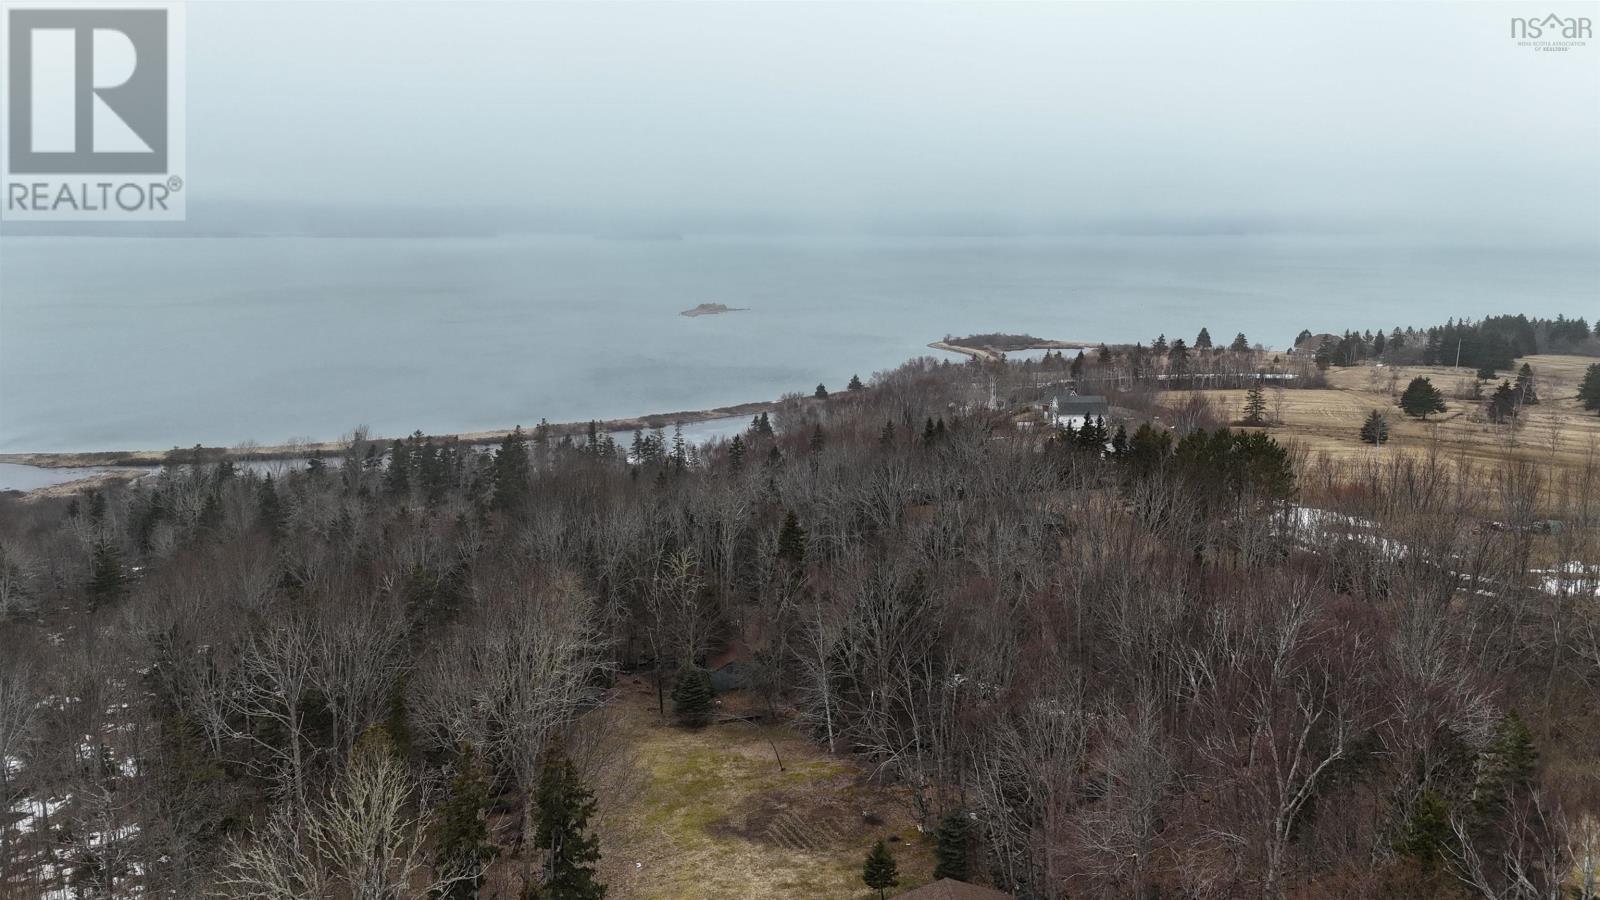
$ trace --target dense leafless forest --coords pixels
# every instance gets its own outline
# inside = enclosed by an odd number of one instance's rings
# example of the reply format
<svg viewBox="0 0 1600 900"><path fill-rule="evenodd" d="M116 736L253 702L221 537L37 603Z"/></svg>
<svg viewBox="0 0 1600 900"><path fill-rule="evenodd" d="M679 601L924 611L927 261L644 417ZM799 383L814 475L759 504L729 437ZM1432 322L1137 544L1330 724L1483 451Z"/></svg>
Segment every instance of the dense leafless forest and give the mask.
<svg viewBox="0 0 1600 900"><path fill-rule="evenodd" d="M551 836L550 798L605 778L607 699L619 677L647 679L667 716L689 703L712 658L736 660L740 684L765 713L899 789L929 831L953 813L971 821L972 877L1024 898L1440 897L1591 898L1600 848L1600 607L1595 560L1600 464L1556 470L1513 458L1493 467L1420 450L1335 466L1264 433L1223 430L1239 414L1200 402L1155 409L1152 388L1090 354L1073 374L1111 399L1109 420L1069 433L1023 422L1005 399L1038 387L1048 366L913 363L825 397L793 397L736 438L694 448L661 433L622 442L521 431L487 452L423 436L377 444L356 431L343 456L265 470L197 454L131 486L73 498L0 499L0 685L1 897L441 897L598 896L596 884L561 888L552 842L606 853L576 832Z"/></svg>

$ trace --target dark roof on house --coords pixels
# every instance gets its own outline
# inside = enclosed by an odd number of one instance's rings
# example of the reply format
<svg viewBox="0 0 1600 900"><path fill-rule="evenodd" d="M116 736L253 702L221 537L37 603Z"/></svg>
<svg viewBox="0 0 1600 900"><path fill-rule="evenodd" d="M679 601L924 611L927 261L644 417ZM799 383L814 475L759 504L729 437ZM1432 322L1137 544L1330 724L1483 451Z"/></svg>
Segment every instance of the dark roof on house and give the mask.
<svg viewBox="0 0 1600 900"><path fill-rule="evenodd" d="M1095 395L1061 395L1056 398L1057 411L1061 415L1104 415L1108 409L1108 404L1105 396Z"/></svg>
<svg viewBox="0 0 1600 900"><path fill-rule="evenodd" d="M899 895L896 900L1012 900L1012 895L990 888L946 878Z"/></svg>

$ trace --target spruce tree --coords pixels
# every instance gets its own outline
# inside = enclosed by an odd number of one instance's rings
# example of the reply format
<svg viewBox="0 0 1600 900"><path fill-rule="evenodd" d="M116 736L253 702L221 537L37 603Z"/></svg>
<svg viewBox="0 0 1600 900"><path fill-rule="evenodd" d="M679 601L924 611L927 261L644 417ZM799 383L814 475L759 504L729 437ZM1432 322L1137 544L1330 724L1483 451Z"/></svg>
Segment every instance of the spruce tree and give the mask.
<svg viewBox="0 0 1600 900"><path fill-rule="evenodd" d="M777 557L794 565L798 565L803 562L806 550L807 536L805 530L800 524L794 512L790 509L786 514L779 533L777 549Z"/></svg>
<svg viewBox="0 0 1600 900"><path fill-rule="evenodd" d="M258 520L272 538L280 536L285 523L285 517L275 487L272 475L268 474L263 481L258 492Z"/></svg>
<svg viewBox="0 0 1600 900"><path fill-rule="evenodd" d="M556 742L549 748L541 771L537 793L539 820L535 839L538 847L548 854L544 881L531 895L542 900L600 900L606 895L606 887L595 880L595 864L600 858L597 838L586 833L589 819L595 808L595 801L583 784L560 743Z"/></svg>
<svg viewBox="0 0 1600 900"><path fill-rule="evenodd" d="M1528 363L1524 363L1519 369L1513 389L1517 403L1524 407L1539 404L1533 371Z"/></svg>
<svg viewBox="0 0 1600 900"><path fill-rule="evenodd" d="M1445 857L1454 839L1454 833L1450 820L1449 804L1439 793L1431 789L1424 789L1417 798L1393 846L1395 851L1418 862L1425 871L1432 871Z"/></svg>
<svg viewBox="0 0 1600 900"><path fill-rule="evenodd" d="M1071 375L1075 378L1081 377L1085 363L1085 354L1080 350L1071 363L1069 369Z"/></svg>
<svg viewBox="0 0 1600 900"><path fill-rule="evenodd" d="M735 472L742 469L747 450L745 443L740 435L735 435L728 444L728 455L731 467Z"/></svg>
<svg viewBox="0 0 1600 900"><path fill-rule="evenodd" d="M943 816L935 830L935 854L937 862L932 876L936 880L947 878L965 882L969 878L970 858L971 820L963 810L957 809Z"/></svg>
<svg viewBox="0 0 1600 900"><path fill-rule="evenodd" d="M1389 426L1386 418L1374 409L1364 422L1360 430L1360 437L1363 442L1375 445L1386 443L1389 437Z"/></svg>
<svg viewBox="0 0 1600 900"><path fill-rule="evenodd" d="M392 497L408 497L410 492L410 482L411 454L408 448L399 440L395 440L392 445L387 473L385 479L385 491Z"/></svg>
<svg viewBox="0 0 1600 900"><path fill-rule="evenodd" d="M857 374L852 376L848 384L848 390L853 391L859 391L864 389L864 385Z"/></svg>
<svg viewBox="0 0 1600 900"><path fill-rule="evenodd" d="M436 895L441 900L469 900L476 897L483 880L483 868L498 852L489 838L486 815L491 799L489 785L471 745L463 745L458 753L456 773L451 780L445 797L436 811L435 868L443 877L453 879L445 889Z"/></svg>
<svg viewBox="0 0 1600 900"><path fill-rule="evenodd" d="M886 420L884 427L880 433L879 440L880 446L887 447L893 446L895 442L895 427L892 420Z"/></svg>
<svg viewBox="0 0 1600 900"><path fill-rule="evenodd" d="M1498 424L1507 422L1515 416L1517 410L1516 395L1509 381L1503 381L1485 404L1485 412L1490 421Z"/></svg>
<svg viewBox="0 0 1600 900"><path fill-rule="evenodd" d="M121 552L114 542L102 539L94 547L91 563L91 573L88 585L88 592L91 608L99 608L120 599L124 594L127 580L124 570Z"/></svg>
<svg viewBox="0 0 1600 900"><path fill-rule="evenodd" d="M1409 415L1426 420L1430 413L1443 412L1446 408L1442 395L1427 377L1418 377L1413 379L1403 393L1398 405Z"/></svg>
<svg viewBox="0 0 1600 900"><path fill-rule="evenodd" d="M863 870L862 880L870 888L878 891L880 900L886 896L886 890L899 884L897 865L893 857L881 838L876 843L866 858Z"/></svg>
<svg viewBox="0 0 1600 900"><path fill-rule="evenodd" d="M811 453L816 453L820 452L825 448L826 442L826 435L820 423L815 425L812 433L810 437L808 447Z"/></svg>
<svg viewBox="0 0 1600 900"><path fill-rule="evenodd" d="M518 426L506 435L495 455L493 472L494 482L494 506L500 509L510 509L519 505L527 489L530 466L527 448L524 442L522 429Z"/></svg>
<svg viewBox="0 0 1600 900"><path fill-rule="evenodd" d="M1207 328L1202 327L1199 332L1194 342L1194 350L1203 351L1212 349L1212 339Z"/></svg>
<svg viewBox="0 0 1600 900"><path fill-rule="evenodd" d="M1591 364L1587 369L1577 395L1584 409L1590 411L1600 411L1600 364Z"/></svg>
<svg viewBox="0 0 1600 900"><path fill-rule="evenodd" d="M710 721L714 696L714 692L709 673L703 669L695 666L688 666L678 672L671 694L674 715L680 724L693 728L703 727Z"/></svg>
<svg viewBox="0 0 1600 900"><path fill-rule="evenodd" d="M1263 386L1265 380L1259 379L1247 392L1244 413L1243 424L1251 426L1261 426L1266 424L1265 415L1267 408Z"/></svg>
<svg viewBox="0 0 1600 900"><path fill-rule="evenodd" d="M1230 346L1230 351L1238 353L1246 352L1250 349L1248 341L1245 334L1241 332L1237 334Z"/></svg>
<svg viewBox="0 0 1600 900"><path fill-rule="evenodd" d="M829 395L827 390L823 384L819 383L816 388L813 395L817 399L827 399Z"/></svg>

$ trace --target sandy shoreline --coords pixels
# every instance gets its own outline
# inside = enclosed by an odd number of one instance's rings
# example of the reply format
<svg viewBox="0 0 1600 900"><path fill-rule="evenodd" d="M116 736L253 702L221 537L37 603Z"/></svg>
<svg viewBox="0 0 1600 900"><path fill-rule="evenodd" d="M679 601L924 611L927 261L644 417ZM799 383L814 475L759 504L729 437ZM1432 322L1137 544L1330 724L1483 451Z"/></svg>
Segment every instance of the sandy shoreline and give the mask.
<svg viewBox="0 0 1600 900"><path fill-rule="evenodd" d="M128 468L152 468L166 463L173 450L132 450L118 451L45 452L0 454L0 462L45 468L107 467ZM770 412L778 406L778 401L757 401L707 409L664 413L594 421L599 432L627 431L693 423ZM259 460L289 459L307 456L319 450L328 456L342 451L342 440L309 443L202 448L210 459ZM501 442L512 429L493 430L428 436L435 438L454 439L471 446ZM591 422L550 423L551 433L556 437L586 435ZM403 435L373 436L368 439L385 444ZM530 433L536 422L522 425L524 433ZM177 448L179 454L188 454L193 448ZM82 481L67 482L82 487Z"/></svg>

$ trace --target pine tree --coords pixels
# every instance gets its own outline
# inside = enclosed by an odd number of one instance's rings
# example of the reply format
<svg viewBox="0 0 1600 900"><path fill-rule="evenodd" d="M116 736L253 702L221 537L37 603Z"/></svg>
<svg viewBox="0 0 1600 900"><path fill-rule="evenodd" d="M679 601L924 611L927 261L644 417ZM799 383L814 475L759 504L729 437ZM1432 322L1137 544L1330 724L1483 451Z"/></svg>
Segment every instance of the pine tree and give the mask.
<svg viewBox="0 0 1600 900"><path fill-rule="evenodd" d="M1446 408L1442 394L1433 386L1428 378L1418 377L1413 379L1403 393L1398 405L1409 415L1426 420L1430 413L1443 412Z"/></svg>
<svg viewBox="0 0 1600 900"><path fill-rule="evenodd" d="M710 722L714 692L709 673L702 668L690 666L679 671L671 693L674 715L681 724L693 728L702 727Z"/></svg>
<svg viewBox="0 0 1600 900"><path fill-rule="evenodd" d="M1243 424L1251 426L1260 426L1266 424L1265 416L1267 405L1264 395L1264 379L1259 379L1247 392L1244 413Z"/></svg>
<svg viewBox="0 0 1600 900"><path fill-rule="evenodd" d="M971 820L962 809L956 809L943 817L935 829L935 854L937 862L932 876L936 880L947 878L965 882L969 878L970 860Z"/></svg>
<svg viewBox="0 0 1600 900"><path fill-rule="evenodd" d="M1491 381L1496 375L1496 369L1491 365L1483 365L1478 367L1475 374L1477 379L1483 381Z"/></svg>
<svg viewBox="0 0 1600 900"><path fill-rule="evenodd" d="M1578 392L1578 398L1585 410L1594 411L1600 411L1600 363L1588 365L1585 375Z"/></svg>
<svg viewBox="0 0 1600 900"><path fill-rule="evenodd" d="M742 437L736 434L728 444L728 455L731 467L735 472L742 469L747 449Z"/></svg>
<svg viewBox="0 0 1600 900"><path fill-rule="evenodd" d="M1534 375L1530 365L1525 362L1519 369L1513 389L1516 400L1521 406L1531 406L1540 403L1537 395Z"/></svg>
<svg viewBox="0 0 1600 900"><path fill-rule="evenodd" d="M124 594L127 580L124 570L121 552L114 542L102 539L95 546L92 556L88 592L91 608L99 608L120 599Z"/></svg>
<svg viewBox="0 0 1600 900"><path fill-rule="evenodd" d="M1165 356L1168 352L1168 346L1167 341L1163 333L1153 342L1151 348L1154 353Z"/></svg>
<svg viewBox="0 0 1600 900"><path fill-rule="evenodd" d="M881 838L874 846L865 860L862 879L867 886L879 892L880 900L886 896L886 890L899 884L897 865L893 857Z"/></svg>
<svg viewBox="0 0 1600 900"><path fill-rule="evenodd" d="M539 820L535 841L538 847L548 854L545 879L531 895L542 900L600 900L606 895L606 887L595 880L595 864L600 858L597 837L586 834L589 818L595 810L595 802L558 741L549 748L541 771L537 793Z"/></svg>
<svg viewBox="0 0 1600 900"><path fill-rule="evenodd" d="M442 900L469 900L476 897L483 880L482 868L499 852L490 839L485 815L491 800L489 785L471 745L463 745L458 753L456 773L450 782L447 793L436 812L435 867L440 874L455 880L436 896Z"/></svg>
<svg viewBox="0 0 1600 900"><path fill-rule="evenodd" d="M1363 442L1375 445L1386 443L1389 437L1389 426L1386 418L1374 409L1364 422L1360 430L1360 437Z"/></svg>
<svg viewBox="0 0 1600 900"><path fill-rule="evenodd" d="M1194 349L1198 351L1203 351L1212 349L1212 339L1207 328L1202 327L1199 332L1194 342Z"/></svg>
<svg viewBox="0 0 1600 900"><path fill-rule="evenodd" d="M1071 363L1069 369L1071 375L1075 378L1081 377L1085 363L1085 354L1080 350Z"/></svg>
<svg viewBox="0 0 1600 900"><path fill-rule="evenodd" d="M1245 334L1241 332L1237 334L1230 346L1230 351L1238 353L1246 352L1250 349L1248 341Z"/></svg>
<svg viewBox="0 0 1600 900"><path fill-rule="evenodd" d="M853 391L859 391L865 388L858 375L852 375L847 387L848 390Z"/></svg>
<svg viewBox="0 0 1600 900"><path fill-rule="evenodd" d="M827 390L823 384L819 383L816 388L813 395L817 399L827 399L829 395Z"/></svg>

